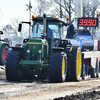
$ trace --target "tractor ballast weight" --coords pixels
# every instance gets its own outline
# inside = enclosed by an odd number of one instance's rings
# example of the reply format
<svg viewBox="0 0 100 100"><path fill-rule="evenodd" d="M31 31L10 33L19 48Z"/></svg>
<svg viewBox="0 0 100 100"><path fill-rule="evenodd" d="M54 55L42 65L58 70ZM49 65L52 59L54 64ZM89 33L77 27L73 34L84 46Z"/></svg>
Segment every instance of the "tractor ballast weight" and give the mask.
<svg viewBox="0 0 100 100"><path fill-rule="evenodd" d="M55 17L46 17L46 15L44 15L44 17L32 17L33 25L30 24L30 22L28 22L32 27L32 38L30 38L24 39L23 44L23 45L16 46L9 50L7 54L6 69L6 74L7 80L18 81L16 80L35 78L35 77L42 78L49 78L50 82L63 82L66 80L70 80L74 81L79 80L81 73L81 52L79 47L77 46L74 47L68 40L64 39L64 35L63 31L64 29L64 25L68 25L65 22ZM19 30L20 32L21 30L22 25L20 23L18 31ZM27 22L22 22L22 23L26 23Z"/></svg>

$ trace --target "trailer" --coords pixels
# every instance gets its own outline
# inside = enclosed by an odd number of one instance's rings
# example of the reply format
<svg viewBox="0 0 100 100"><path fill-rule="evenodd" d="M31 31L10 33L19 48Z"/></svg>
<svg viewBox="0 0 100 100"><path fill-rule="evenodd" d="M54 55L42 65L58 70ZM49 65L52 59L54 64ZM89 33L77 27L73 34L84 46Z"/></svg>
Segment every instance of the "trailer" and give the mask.
<svg viewBox="0 0 100 100"><path fill-rule="evenodd" d="M86 51L82 52L82 76L83 80L85 75L88 76L90 75L91 78L95 78L100 77L100 40L97 40L97 50L91 51Z"/></svg>

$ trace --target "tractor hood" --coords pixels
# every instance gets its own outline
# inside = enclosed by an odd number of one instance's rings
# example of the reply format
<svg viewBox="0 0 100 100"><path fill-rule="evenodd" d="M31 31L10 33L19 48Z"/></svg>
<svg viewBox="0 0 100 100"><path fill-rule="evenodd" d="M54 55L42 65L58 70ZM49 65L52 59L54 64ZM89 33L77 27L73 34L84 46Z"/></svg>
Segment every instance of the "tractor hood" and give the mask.
<svg viewBox="0 0 100 100"><path fill-rule="evenodd" d="M48 43L46 39L38 39L32 38L34 39L30 39L28 42L28 48L30 51L30 53L31 57L29 57L33 59L31 60L38 60L38 57L41 56L41 58L45 58L45 57L47 54L48 47Z"/></svg>

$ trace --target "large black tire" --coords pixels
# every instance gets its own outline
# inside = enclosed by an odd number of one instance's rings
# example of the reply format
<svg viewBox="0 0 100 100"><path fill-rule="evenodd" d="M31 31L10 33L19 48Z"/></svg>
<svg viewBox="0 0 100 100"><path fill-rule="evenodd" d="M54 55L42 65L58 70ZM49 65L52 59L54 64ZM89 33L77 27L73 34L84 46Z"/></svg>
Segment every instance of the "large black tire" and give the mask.
<svg viewBox="0 0 100 100"><path fill-rule="evenodd" d="M81 68L82 64L80 63L82 63L81 58L81 51L79 47L73 47L71 53L70 64L69 68L70 66L70 73L69 71L70 76L70 80L73 81L78 81L80 79L81 73Z"/></svg>
<svg viewBox="0 0 100 100"><path fill-rule="evenodd" d="M60 52L53 52L51 55L49 67L49 76L50 82L64 82L66 78L67 64L67 58L66 53L62 52L58 51Z"/></svg>
<svg viewBox="0 0 100 100"><path fill-rule="evenodd" d="M69 65L70 67L70 51L71 47L69 46L70 47L66 47L65 50L67 57L67 72L66 77L66 81L70 81L69 73L70 69Z"/></svg>
<svg viewBox="0 0 100 100"><path fill-rule="evenodd" d="M21 79L21 71L19 63L21 58L21 55L19 51L11 50L9 52L8 50L6 61L6 76L7 80L12 81L20 81Z"/></svg>
<svg viewBox="0 0 100 100"><path fill-rule="evenodd" d="M0 65L5 65L6 61L6 56L9 49L9 46L6 44L2 44L1 48L0 49Z"/></svg>

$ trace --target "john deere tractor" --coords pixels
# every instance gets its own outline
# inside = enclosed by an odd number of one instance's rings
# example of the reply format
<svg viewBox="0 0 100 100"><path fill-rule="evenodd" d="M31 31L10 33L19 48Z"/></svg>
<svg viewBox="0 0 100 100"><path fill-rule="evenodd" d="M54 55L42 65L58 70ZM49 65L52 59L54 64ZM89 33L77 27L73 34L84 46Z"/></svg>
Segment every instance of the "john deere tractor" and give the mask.
<svg viewBox="0 0 100 100"><path fill-rule="evenodd" d="M15 81L19 81L23 79L28 79L32 78L33 79L37 77L38 78L49 78L50 82L63 82L67 80L69 80L74 81L79 80L81 73L81 53L80 48L76 46L74 47L68 40L64 39L64 27L68 24L58 18L54 17L46 17L46 15L43 16L45 17L34 17L32 18L33 24L31 25L31 23L29 22L20 22L18 30L20 33L22 26L23 23L28 23L31 27L32 26L32 38L28 38L23 40L23 44L18 46L12 47L11 48L8 52L7 54L6 65L6 76L7 80Z"/></svg>
<svg viewBox="0 0 100 100"><path fill-rule="evenodd" d="M3 39L2 40L0 35L0 64L1 65L5 65L6 60L6 56L9 49L9 43L7 38ZM0 30L0 34L1 36L3 34L2 30L1 32Z"/></svg>

